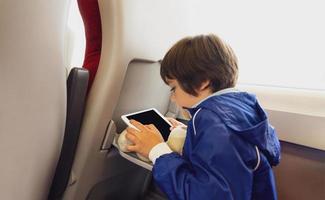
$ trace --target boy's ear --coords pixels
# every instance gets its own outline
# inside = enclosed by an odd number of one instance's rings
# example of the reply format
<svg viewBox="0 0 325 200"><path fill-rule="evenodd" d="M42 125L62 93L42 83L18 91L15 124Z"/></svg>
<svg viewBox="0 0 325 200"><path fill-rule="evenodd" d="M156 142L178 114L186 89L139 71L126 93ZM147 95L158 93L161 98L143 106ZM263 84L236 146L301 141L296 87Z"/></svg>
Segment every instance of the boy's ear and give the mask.
<svg viewBox="0 0 325 200"><path fill-rule="evenodd" d="M209 88L210 84L210 80L205 80L207 81L202 82L201 87L200 85L199 91L202 91L208 88Z"/></svg>

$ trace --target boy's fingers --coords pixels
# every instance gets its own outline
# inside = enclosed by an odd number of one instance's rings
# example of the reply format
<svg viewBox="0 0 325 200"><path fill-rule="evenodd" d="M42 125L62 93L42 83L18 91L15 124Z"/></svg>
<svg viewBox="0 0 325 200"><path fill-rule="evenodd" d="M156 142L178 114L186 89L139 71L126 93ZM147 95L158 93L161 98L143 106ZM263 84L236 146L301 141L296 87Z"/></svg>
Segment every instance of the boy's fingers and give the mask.
<svg viewBox="0 0 325 200"><path fill-rule="evenodd" d="M131 132L129 132L125 135L126 139L127 139L132 143L136 144L139 143L139 139L135 136L137 135Z"/></svg>
<svg viewBox="0 0 325 200"><path fill-rule="evenodd" d="M154 129L152 128L153 124L149 124L144 126L150 130Z"/></svg>
<svg viewBox="0 0 325 200"><path fill-rule="evenodd" d="M156 131L154 132L159 132L159 130L154 126L156 125L151 124L147 126L149 126L149 129Z"/></svg>
<svg viewBox="0 0 325 200"><path fill-rule="evenodd" d="M130 123L140 130L141 131L146 131L146 129L145 125L144 125L139 122L135 120L130 120Z"/></svg>
<svg viewBox="0 0 325 200"><path fill-rule="evenodd" d="M129 127L125 130L129 133L137 134L139 131L136 129Z"/></svg>
<svg viewBox="0 0 325 200"><path fill-rule="evenodd" d="M151 130L151 127L148 125L143 125L149 130Z"/></svg>
<svg viewBox="0 0 325 200"><path fill-rule="evenodd" d="M135 145L128 145L127 148L128 151L132 151L133 152L138 150L137 146Z"/></svg>
<svg viewBox="0 0 325 200"><path fill-rule="evenodd" d="M167 120L171 123L173 127L175 127L179 124L178 123L175 119L171 118L167 118Z"/></svg>

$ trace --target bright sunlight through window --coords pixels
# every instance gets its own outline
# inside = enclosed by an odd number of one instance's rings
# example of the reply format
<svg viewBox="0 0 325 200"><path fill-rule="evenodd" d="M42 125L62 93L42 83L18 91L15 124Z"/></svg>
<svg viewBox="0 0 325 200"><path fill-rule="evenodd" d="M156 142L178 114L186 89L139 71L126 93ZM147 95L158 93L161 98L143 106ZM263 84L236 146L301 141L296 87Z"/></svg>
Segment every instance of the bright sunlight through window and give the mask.
<svg viewBox="0 0 325 200"><path fill-rule="evenodd" d="M250 0L243 1L235 0L191 0L190 20L193 30L193 34L207 33L214 32L225 40L232 46L238 57L240 70L239 83L245 84L264 85L281 87L298 88L321 90L325 90L325 61L324 57L325 47L325 15L323 2L319 0L276 0L272 1Z"/></svg>
<svg viewBox="0 0 325 200"><path fill-rule="evenodd" d="M68 68L78 67L82 67L84 57L85 49L85 35L83 22L81 17L77 3L77 1L73 0L75 1L71 1L67 25L67 58Z"/></svg>

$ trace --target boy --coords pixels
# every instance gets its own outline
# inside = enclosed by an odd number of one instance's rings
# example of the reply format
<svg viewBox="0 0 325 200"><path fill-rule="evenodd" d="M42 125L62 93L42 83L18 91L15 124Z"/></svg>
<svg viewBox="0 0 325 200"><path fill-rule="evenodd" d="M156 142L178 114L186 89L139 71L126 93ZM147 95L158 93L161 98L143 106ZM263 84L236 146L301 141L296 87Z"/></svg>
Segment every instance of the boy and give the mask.
<svg viewBox="0 0 325 200"><path fill-rule="evenodd" d="M188 124L187 133L182 156L172 152L163 140L158 130L152 125L143 125L135 121L131 121L140 131L128 127L127 137L133 144L127 148L149 158L153 163L153 176L156 183L167 195L169 199L192 199L196 200L211 199L220 199L224 200L233 199L247 200L252 199L277 199L274 177L271 167L279 164L280 154L280 144L273 127L269 124L266 114L259 104L254 96L245 92L240 92L233 88L236 83L238 74L237 59L231 48L215 35L202 35L194 37L187 37L176 43L167 53L161 63L161 77L171 88L172 95L171 99L180 106L187 109L192 117Z"/></svg>

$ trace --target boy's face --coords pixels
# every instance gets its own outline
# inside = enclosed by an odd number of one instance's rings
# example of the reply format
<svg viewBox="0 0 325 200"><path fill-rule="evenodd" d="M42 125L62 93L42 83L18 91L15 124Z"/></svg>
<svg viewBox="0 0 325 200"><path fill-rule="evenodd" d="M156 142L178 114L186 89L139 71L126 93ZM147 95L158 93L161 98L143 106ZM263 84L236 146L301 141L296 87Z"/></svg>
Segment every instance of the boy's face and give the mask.
<svg viewBox="0 0 325 200"><path fill-rule="evenodd" d="M209 88L205 88L207 87L205 86L209 84L209 82L203 83L201 87L205 89L200 89L196 92L198 92L198 96L194 96L190 94L189 94L183 90L176 79L169 79L168 82L168 84L171 89L171 100L175 102L178 105L184 108L190 108L208 96L212 93Z"/></svg>

